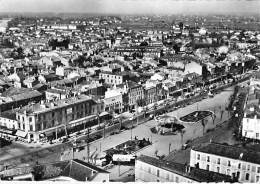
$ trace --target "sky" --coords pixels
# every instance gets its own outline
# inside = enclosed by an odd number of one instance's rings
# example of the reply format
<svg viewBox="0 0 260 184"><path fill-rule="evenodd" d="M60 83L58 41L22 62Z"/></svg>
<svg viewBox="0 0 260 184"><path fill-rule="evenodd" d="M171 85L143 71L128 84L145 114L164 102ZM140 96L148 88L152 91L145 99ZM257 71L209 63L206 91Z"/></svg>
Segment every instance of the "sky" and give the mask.
<svg viewBox="0 0 260 184"><path fill-rule="evenodd" d="M109 14L107 13L122 14L161 14L192 13L260 13L260 0L0 0L0 12L54 12L61 13L59 12L78 13L102 13Z"/></svg>

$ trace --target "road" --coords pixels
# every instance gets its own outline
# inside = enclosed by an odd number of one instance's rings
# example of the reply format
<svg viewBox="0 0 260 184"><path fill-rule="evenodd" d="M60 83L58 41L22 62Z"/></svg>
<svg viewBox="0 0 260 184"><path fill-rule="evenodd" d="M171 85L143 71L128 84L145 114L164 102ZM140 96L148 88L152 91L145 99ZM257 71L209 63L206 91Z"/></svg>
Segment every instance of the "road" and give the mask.
<svg viewBox="0 0 260 184"><path fill-rule="evenodd" d="M18 148L14 151L11 149L5 152L3 157L1 154L1 163L3 164L14 166L20 165L26 163L31 163L37 161L41 162L45 162L54 161L60 159L60 152L66 150L73 145L70 143L64 143L66 144L52 145L45 145L40 148L39 147L31 147L27 148L24 152L20 151L23 149ZM169 143L171 143L171 150L180 148L180 135L170 136L163 136L151 134L150 129L153 125L154 127L156 123L155 121L149 121L145 123L140 125L132 130L133 137L138 135L138 138L148 138L153 141L153 145L146 149L139 152L148 155L154 156L155 150L159 150L159 154L168 154L169 150ZM114 130L119 128L120 124L116 124L106 130L106 137L94 142L90 144L90 150L91 154L96 151L100 153L101 152L117 145L130 139L131 137L131 129L118 134L112 136L108 136ZM201 110L206 110L221 106L223 107L223 101L225 104L227 100L232 91L228 90L221 93L217 95L213 98L204 100L185 107L173 112L169 113L169 115L176 116L181 116L198 109ZM184 142L189 139L191 139L195 136L202 136L201 125L198 124L194 125L185 125L186 132L184 136ZM75 157L80 158L86 157L86 150L80 152L75 154ZM131 126L130 121L125 121L123 124L125 127L126 125ZM103 130L98 131L92 134L103 134ZM206 129L212 127L211 123L206 124ZM160 110L165 108L163 107L158 107L156 111L158 112ZM191 101L189 100L184 100L184 102L178 102L178 104ZM83 136L78 139L86 139L86 136ZM228 117L224 114L223 120ZM201 94L200 96L194 98L201 98ZM69 154L68 158L72 156Z"/></svg>

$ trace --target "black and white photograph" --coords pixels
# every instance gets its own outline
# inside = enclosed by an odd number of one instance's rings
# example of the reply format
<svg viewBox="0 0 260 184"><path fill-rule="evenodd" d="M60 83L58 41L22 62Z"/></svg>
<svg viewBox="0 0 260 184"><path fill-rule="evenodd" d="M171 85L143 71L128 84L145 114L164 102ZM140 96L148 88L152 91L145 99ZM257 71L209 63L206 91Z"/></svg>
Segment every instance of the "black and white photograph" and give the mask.
<svg viewBox="0 0 260 184"><path fill-rule="evenodd" d="M104 183L121 182L222 183L260 183L260 0L0 0L0 183L21 183L54 182L58 183L93 182Z"/></svg>

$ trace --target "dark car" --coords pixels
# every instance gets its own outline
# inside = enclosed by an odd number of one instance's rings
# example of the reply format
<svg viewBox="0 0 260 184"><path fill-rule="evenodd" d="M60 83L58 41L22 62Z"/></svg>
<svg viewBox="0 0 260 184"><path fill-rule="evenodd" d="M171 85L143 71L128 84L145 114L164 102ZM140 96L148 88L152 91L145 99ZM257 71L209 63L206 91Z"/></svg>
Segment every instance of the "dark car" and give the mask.
<svg viewBox="0 0 260 184"><path fill-rule="evenodd" d="M62 141L62 143L65 143L69 141L69 139L67 138L63 138Z"/></svg>
<svg viewBox="0 0 260 184"><path fill-rule="evenodd" d="M119 132L111 132L110 135L114 135L119 134Z"/></svg>

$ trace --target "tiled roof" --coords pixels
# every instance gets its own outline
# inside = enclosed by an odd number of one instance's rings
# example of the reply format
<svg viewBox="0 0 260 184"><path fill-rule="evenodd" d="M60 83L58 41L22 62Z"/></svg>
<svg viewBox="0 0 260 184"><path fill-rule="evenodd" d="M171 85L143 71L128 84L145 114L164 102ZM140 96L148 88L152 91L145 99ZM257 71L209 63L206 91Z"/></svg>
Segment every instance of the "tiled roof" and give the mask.
<svg viewBox="0 0 260 184"><path fill-rule="evenodd" d="M175 163L170 161L160 160L152 157L141 155L143 156L138 157L138 160L146 163L160 168L166 170L191 179L200 182L220 182L224 181L229 182L231 181L231 177L223 174L212 172L213 171L204 170L192 167L191 166L190 171L187 171L187 167L185 164Z"/></svg>
<svg viewBox="0 0 260 184"><path fill-rule="evenodd" d="M54 110L59 108L71 106L72 104L76 104L88 101L90 101L90 103L94 103L94 102L91 97L90 97L86 95L80 95L80 96L68 98L56 101L52 103L44 103L44 105L42 105L39 103L29 106L25 106L20 109L19 111L20 113L24 113L25 110L28 113L41 113Z"/></svg>
<svg viewBox="0 0 260 184"><path fill-rule="evenodd" d="M32 91L25 93L14 95L10 97L15 101L19 101L21 100L33 98L42 96L43 95L39 92L35 90L33 91Z"/></svg>
<svg viewBox="0 0 260 184"><path fill-rule="evenodd" d="M197 147L193 148L193 150L205 153L221 156L238 160L239 159L248 162L258 164L260 164L260 152L257 152L254 148L254 150L252 149L234 146L221 144L215 143L210 143Z"/></svg>
<svg viewBox="0 0 260 184"><path fill-rule="evenodd" d="M61 161L52 163L42 164L34 166L28 166L4 171L1 173L5 179L7 177L12 177L26 174L33 173L35 176L36 181L40 181L47 180L61 176L64 176L72 178L78 181L86 181L87 178L89 182L98 173L110 173L106 171L90 164L77 159L73 159L75 160L65 161Z"/></svg>
<svg viewBox="0 0 260 184"><path fill-rule="evenodd" d="M7 118L12 120L16 120L16 113L17 109L13 110L5 111L1 113L0 117Z"/></svg>

